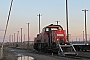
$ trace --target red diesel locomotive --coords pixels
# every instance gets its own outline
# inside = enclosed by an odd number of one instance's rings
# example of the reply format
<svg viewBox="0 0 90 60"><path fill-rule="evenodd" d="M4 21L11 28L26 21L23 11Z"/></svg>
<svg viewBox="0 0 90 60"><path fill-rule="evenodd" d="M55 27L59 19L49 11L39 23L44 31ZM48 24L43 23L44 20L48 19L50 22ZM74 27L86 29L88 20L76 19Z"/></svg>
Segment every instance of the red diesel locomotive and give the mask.
<svg viewBox="0 0 90 60"><path fill-rule="evenodd" d="M38 36L36 38L35 36L34 43L34 49L38 51L49 52L58 52L60 50L62 52L63 52L63 48L61 48L61 45L63 45L67 44L68 45L66 42L66 32L67 31L63 30L62 26L58 25L54 25L52 24L50 25L49 25L43 28L41 33L36 35ZM75 49L74 48L74 50L75 50Z"/></svg>

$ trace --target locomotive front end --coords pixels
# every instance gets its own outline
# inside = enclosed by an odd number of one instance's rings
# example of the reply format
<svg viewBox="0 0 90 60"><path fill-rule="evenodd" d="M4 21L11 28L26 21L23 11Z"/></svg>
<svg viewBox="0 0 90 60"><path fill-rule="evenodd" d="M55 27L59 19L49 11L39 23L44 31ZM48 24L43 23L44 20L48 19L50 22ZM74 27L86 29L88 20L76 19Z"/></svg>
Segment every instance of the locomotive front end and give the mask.
<svg viewBox="0 0 90 60"><path fill-rule="evenodd" d="M66 37L65 30L59 29L61 30L57 30L56 33L55 39L56 37L55 41L59 41L60 44L64 44L66 41Z"/></svg>

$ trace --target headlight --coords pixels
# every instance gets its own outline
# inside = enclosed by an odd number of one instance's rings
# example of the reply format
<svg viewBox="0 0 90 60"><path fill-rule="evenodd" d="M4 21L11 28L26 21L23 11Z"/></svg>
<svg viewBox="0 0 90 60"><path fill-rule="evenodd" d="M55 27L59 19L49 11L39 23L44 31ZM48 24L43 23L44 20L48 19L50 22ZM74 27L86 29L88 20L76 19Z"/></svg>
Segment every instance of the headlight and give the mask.
<svg viewBox="0 0 90 60"><path fill-rule="evenodd" d="M90 45L88 43L85 45Z"/></svg>
<svg viewBox="0 0 90 60"><path fill-rule="evenodd" d="M67 45L66 43L65 45Z"/></svg>
<svg viewBox="0 0 90 60"><path fill-rule="evenodd" d="M59 40L58 38L57 40Z"/></svg>

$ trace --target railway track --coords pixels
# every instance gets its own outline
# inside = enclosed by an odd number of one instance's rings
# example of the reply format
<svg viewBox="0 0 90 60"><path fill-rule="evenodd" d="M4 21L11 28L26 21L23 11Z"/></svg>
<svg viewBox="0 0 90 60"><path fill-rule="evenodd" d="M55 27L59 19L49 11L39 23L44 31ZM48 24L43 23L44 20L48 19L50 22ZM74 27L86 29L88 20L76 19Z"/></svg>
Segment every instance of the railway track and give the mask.
<svg viewBox="0 0 90 60"><path fill-rule="evenodd" d="M53 55L50 53L39 52L34 50L35 51L29 53L33 53L42 55L46 55L51 56L56 58L60 59L62 57L63 58L72 59L76 60L74 59L82 60L80 59L86 60L90 60L90 52L79 52L79 55L75 56L71 55L61 56L56 55L58 54L53 54L54 55L52 56ZM84 57L84 55L85 55L85 56Z"/></svg>
<svg viewBox="0 0 90 60"><path fill-rule="evenodd" d="M77 59L89 59L90 60L90 57L80 56L65 56L65 58Z"/></svg>
<svg viewBox="0 0 90 60"><path fill-rule="evenodd" d="M78 56L68 55L64 56L60 56L56 54L53 54L53 57L52 54L53 53L49 53L39 52L33 49L29 49L31 50L27 51L28 54L33 53L31 54L42 55L54 58L59 60L60 59L67 60L65 59L72 60L90 60L90 52L78 52ZM22 48L21 50L23 50ZM20 49L19 48L19 50L20 50Z"/></svg>

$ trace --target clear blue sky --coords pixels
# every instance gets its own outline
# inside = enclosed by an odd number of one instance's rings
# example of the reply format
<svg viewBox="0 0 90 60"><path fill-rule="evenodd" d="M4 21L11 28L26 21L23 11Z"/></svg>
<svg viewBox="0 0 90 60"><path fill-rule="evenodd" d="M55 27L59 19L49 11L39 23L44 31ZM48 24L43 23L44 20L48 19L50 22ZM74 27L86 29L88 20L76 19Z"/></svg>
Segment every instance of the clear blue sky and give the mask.
<svg viewBox="0 0 90 60"><path fill-rule="evenodd" d="M20 31L21 26L23 29L23 34L26 34L27 36L27 24L25 23L29 22L30 24L30 39L33 40L33 39L36 35L38 32L38 18L37 14L40 14L38 13L42 14L41 19L41 31L43 27L51 23L57 24L54 22L57 20L59 20L61 25L62 25L65 30L66 28L66 22L65 7L65 0L14 0L13 5L13 6L10 19L7 33L6 40L8 40L8 36L11 34L17 33L17 31ZM69 18L69 33L70 33L72 37L71 39L75 39L75 37L82 38L82 32L84 29L84 12L80 11L83 9L87 9L90 10L90 0L68 0ZM0 0L0 41L2 40L2 36L3 36L6 22L9 9L10 3L11 0ZM87 30L88 34L90 34L90 27L89 29L90 23L89 25L90 21L89 19L90 19L89 15L90 17L90 11L88 11L87 14ZM87 37L90 38L89 36Z"/></svg>

